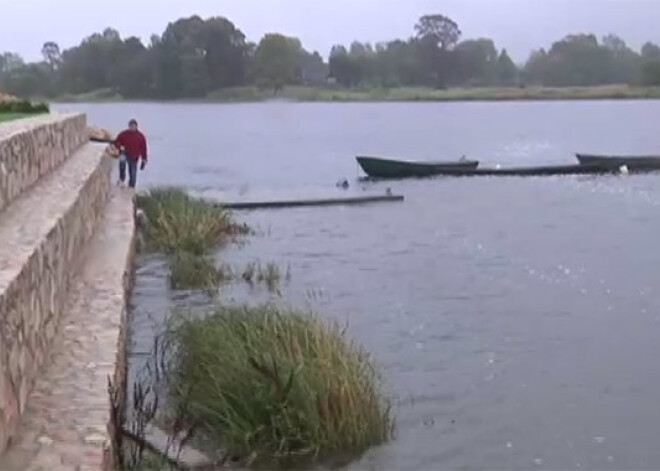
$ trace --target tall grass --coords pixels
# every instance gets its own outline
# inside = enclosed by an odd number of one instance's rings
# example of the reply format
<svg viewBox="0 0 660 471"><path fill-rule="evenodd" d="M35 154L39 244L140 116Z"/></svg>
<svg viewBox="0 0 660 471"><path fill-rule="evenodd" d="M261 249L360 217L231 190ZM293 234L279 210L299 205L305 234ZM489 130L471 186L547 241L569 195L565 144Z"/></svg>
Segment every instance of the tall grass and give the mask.
<svg viewBox="0 0 660 471"><path fill-rule="evenodd" d="M186 252L178 252L170 259L170 286L174 289L178 290L199 289L213 290L225 277L224 271L215 266L213 262L207 257L193 254Z"/></svg>
<svg viewBox="0 0 660 471"><path fill-rule="evenodd" d="M264 282L270 291L275 291L278 287L282 278L281 271L279 267L276 263L271 262L266 264L265 269L259 266L258 281Z"/></svg>
<svg viewBox="0 0 660 471"><path fill-rule="evenodd" d="M170 253L183 251L198 255L201 255L224 242L230 237L240 232L241 227L233 223L228 212L222 208L203 200L191 197L183 190L176 188L157 188L152 190L147 194L138 197L138 205L144 212L148 221L145 231L148 243L155 249Z"/></svg>
<svg viewBox="0 0 660 471"><path fill-rule="evenodd" d="M173 289L198 289L213 290L225 277L223 270L215 266L208 256L210 251L238 235L248 233L248 228L234 223L229 213L221 207L205 200L194 198L181 189L169 187L151 189L147 194L138 196L138 205L144 213L146 223L141 226L148 247L154 250L164 252L170 256L170 283Z"/></svg>
<svg viewBox="0 0 660 471"><path fill-rule="evenodd" d="M361 452L390 439L393 427L389 403L381 396L379 375L370 358L362 349L347 339L344 332L336 325L323 322L313 315L267 305L258 307L221 307L212 315L204 319L184 320L174 327L170 336L177 348L169 381L172 400L179 409L184 406L186 413L185 421L201 428L205 437L232 456L248 462L261 464L288 463L292 460L311 460Z"/></svg>

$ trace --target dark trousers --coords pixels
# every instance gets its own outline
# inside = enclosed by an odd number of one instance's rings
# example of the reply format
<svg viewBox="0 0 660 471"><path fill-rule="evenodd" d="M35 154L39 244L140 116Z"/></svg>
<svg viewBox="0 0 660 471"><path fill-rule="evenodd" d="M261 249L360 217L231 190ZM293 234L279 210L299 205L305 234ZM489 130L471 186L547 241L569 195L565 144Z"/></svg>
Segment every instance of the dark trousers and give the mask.
<svg viewBox="0 0 660 471"><path fill-rule="evenodd" d="M125 182L126 178L126 167L128 167L129 179L128 187L132 188L136 188L138 165L138 161L127 157L124 159L120 159L119 166L119 178L121 182Z"/></svg>

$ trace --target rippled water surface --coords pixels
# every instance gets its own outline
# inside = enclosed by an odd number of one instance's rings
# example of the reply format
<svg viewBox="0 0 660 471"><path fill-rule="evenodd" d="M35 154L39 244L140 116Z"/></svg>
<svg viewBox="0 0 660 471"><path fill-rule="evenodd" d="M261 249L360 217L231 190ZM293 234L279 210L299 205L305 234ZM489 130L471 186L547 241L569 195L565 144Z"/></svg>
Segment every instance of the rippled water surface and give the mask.
<svg viewBox="0 0 660 471"><path fill-rule="evenodd" d="M369 453L348 469L660 469L660 295L656 289L660 275L660 174L652 176L448 179L353 185L349 193L392 191L405 194L405 203L355 207L315 208L241 213L237 216L260 230L245 247L230 247L218 256L235 267L257 259L290 267L291 281L282 287L283 302L316 310L324 316L348 322L350 334L371 351L383 367L387 391L397 398L397 439ZM213 197L229 200L336 194L335 181L358 176L353 155L363 153L434 159L474 156L489 164L571 163L573 152L660 153L660 102L557 103L160 105L156 104L61 105L60 109L84 109L93 123L117 129L132 116L138 117L151 140L152 163L141 184L180 184ZM133 354L136 364L148 347L153 326L171 305L162 260L142 257L133 302ZM236 286L226 288L224 296L237 302L268 298L269 294ZM180 294L173 302L183 304L196 301Z"/></svg>

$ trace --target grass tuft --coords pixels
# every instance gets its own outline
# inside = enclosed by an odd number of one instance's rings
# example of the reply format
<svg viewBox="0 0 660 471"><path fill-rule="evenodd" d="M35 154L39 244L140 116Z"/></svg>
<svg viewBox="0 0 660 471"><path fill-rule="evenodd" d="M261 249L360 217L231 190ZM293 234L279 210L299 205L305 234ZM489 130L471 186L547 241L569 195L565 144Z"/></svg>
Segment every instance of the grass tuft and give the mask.
<svg viewBox="0 0 660 471"><path fill-rule="evenodd" d="M254 262L252 262L247 264L243 270L241 277L246 283L253 284L256 276L258 265Z"/></svg>
<svg viewBox="0 0 660 471"><path fill-rule="evenodd" d="M208 256L209 252L236 236L249 233L249 228L244 225L238 225L233 222L228 212L216 204L192 197L181 189L170 187L153 188L148 194L138 196L138 204L144 216L144 223L140 226L148 247L154 250L164 252L170 256L170 284L173 289L196 289L213 290L223 281L232 278L226 267L216 267Z"/></svg>
<svg viewBox="0 0 660 471"><path fill-rule="evenodd" d="M171 288L177 290L200 289L211 290L216 289L221 282L225 279L225 275L221 269L215 266L213 262L207 257L186 252L178 252L170 259L170 284Z"/></svg>
<svg viewBox="0 0 660 471"><path fill-rule="evenodd" d="M279 286L282 277L280 267L275 263L271 262L266 264L265 268L262 268L259 264L258 268L258 272L257 281L265 283L269 291L276 291Z"/></svg>
<svg viewBox="0 0 660 471"><path fill-rule="evenodd" d="M182 320L170 334L177 348L170 377L170 394L175 403L185 410L185 422L192 423L229 456L257 464L287 463L358 454L391 438L393 427L389 403L381 396L379 375L370 358L362 349L347 339L339 325L325 323L313 315L267 305L256 307L221 307L212 315L204 319Z"/></svg>
<svg viewBox="0 0 660 471"><path fill-rule="evenodd" d="M206 201L192 197L183 190L176 188L157 188L152 190L147 194L138 197L138 205L143 210L148 222L145 231L148 243L156 250L163 251L170 254L183 251L198 255L202 255L211 249L220 245L233 236L241 233L242 228L233 223L229 213L222 208Z"/></svg>

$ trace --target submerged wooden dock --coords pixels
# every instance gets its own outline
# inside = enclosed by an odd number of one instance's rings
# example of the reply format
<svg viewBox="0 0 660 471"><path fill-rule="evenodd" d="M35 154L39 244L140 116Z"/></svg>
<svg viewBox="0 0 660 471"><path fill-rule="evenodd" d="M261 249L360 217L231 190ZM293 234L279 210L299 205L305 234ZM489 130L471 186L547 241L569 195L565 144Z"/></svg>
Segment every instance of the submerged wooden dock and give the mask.
<svg viewBox="0 0 660 471"><path fill-rule="evenodd" d="M379 195L333 198L310 199L292 200L267 201L247 202L235 202L219 203L217 204L227 209L238 210L277 209L286 208L325 206L356 205L389 202L400 202L404 201L404 195L399 195L387 194L385 195Z"/></svg>

